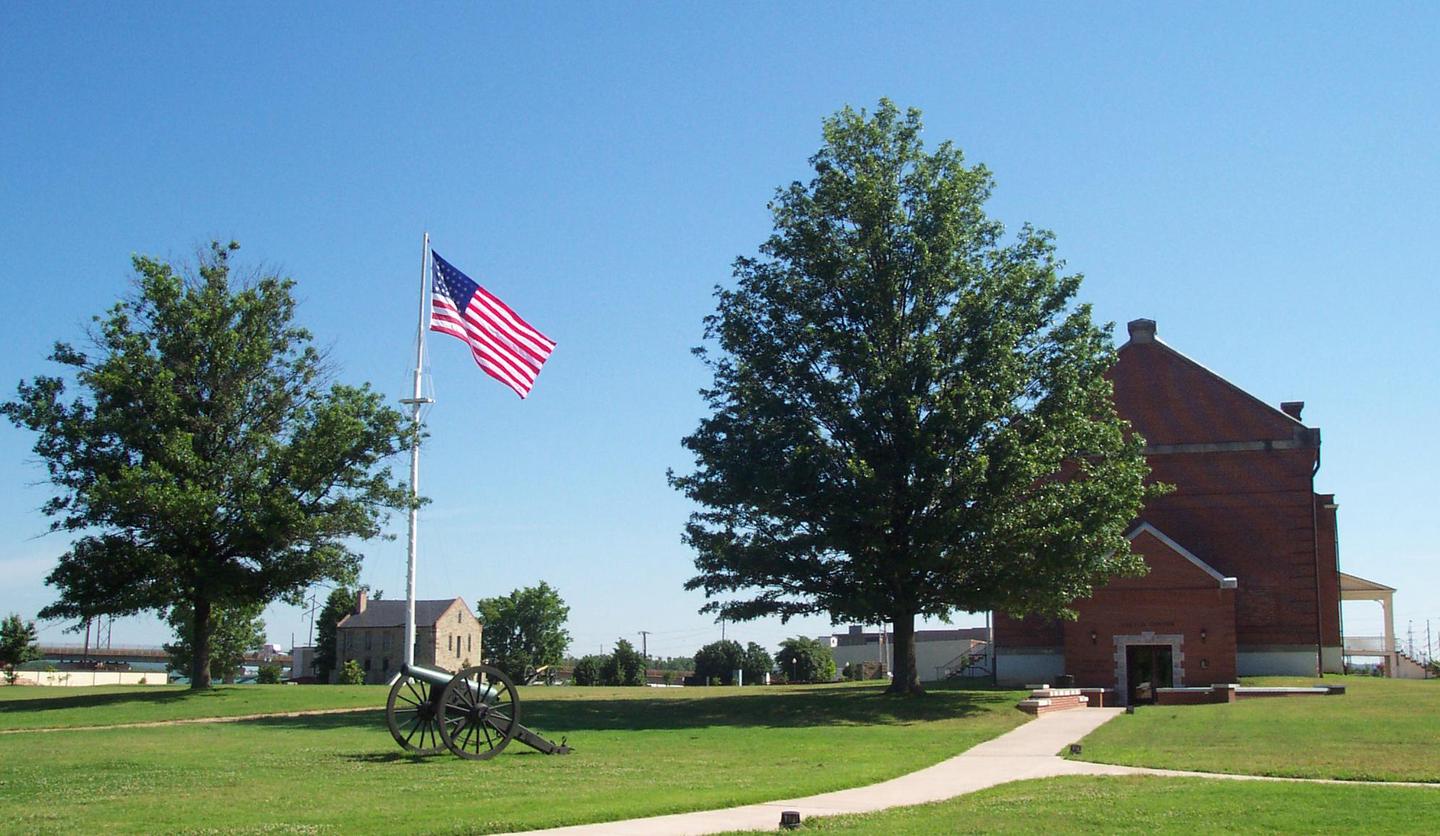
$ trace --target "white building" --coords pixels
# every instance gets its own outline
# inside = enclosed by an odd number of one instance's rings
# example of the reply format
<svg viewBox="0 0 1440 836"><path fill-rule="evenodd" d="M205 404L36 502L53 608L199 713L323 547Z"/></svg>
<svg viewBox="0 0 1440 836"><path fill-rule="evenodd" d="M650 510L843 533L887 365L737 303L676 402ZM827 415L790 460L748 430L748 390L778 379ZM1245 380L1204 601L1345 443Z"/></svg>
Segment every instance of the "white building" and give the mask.
<svg viewBox="0 0 1440 836"><path fill-rule="evenodd" d="M990 672L988 630L984 627L941 630L919 630L915 631L917 674L922 681L938 681L953 675L988 676ZM830 638L830 647L839 673L846 665L873 662L883 663L887 674L893 670L893 635L888 631L866 632L862 626L850 626L847 632L834 634Z"/></svg>

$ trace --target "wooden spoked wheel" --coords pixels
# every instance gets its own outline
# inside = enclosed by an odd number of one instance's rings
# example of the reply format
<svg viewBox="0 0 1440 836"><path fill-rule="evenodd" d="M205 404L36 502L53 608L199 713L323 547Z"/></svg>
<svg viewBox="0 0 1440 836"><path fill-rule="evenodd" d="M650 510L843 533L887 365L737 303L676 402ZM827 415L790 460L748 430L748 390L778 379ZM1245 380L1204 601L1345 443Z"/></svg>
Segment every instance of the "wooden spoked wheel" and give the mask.
<svg viewBox="0 0 1440 836"><path fill-rule="evenodd" d="M446 748L441 733L438 705L431 697L436 687L402 674L392 686L387 701L386 716L387 724L392 735L402 748L415 754L426 755L437 754Z"/></svg>
<svg viewBox="0 0 1440 836"><path fill-rule="evenodd" d="M465 668L447 684L439 701L439 734L445 746L457 756L477 760L489 759L500 753L514 736L518 727L519 703L515 687L507 675L493 667L482 665Z"/></svg>

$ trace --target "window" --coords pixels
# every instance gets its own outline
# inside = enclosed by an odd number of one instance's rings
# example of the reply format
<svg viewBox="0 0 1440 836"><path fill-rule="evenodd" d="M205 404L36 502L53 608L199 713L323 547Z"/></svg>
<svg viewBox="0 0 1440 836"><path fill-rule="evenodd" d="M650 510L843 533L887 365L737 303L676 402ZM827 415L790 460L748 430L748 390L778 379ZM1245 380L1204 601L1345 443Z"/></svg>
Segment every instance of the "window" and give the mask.
<svg viewBox="0 0 1440 836"><path fill-rule="evenodd" d="M384 635L383 633L382 641L383 649L388 651L391 646L392 635L387 631Z"/></svg>
<svg viewBox="0 0 1440 836"><path fill-rule="evenodd" d="M388 656L382 658L382 672L388 672L389 660Z"/></svg>
<svg viewBox="0 0 1440 836"><path fill-rule="evenodd" d="M466 636L466 647L467 651L473 650L473 635Z"/></svg>
<svg viewBox="0 0 1440 836"><path fill-rule="evenodd" d="M453 641L453 637L447 635L447 651L454 652Z"/></svg>
<svg viewBox="0 0 1440 836"><path fill-rule="evenodd" d="M372 649L372 634L368 630L365 634L365 649L368 650Z"/></svg>
<svg viewBox="0 0 1440 836"><path fill-rule="evenodd" d="M364 662L363 669L368 673L371 668L371 657L365 657Z"/></svg>
<svg viewBox="0 0 1440 836"><path fill-rule="evenodd" d="M463 623L463 613L457 611L457 624Z"/></svg>

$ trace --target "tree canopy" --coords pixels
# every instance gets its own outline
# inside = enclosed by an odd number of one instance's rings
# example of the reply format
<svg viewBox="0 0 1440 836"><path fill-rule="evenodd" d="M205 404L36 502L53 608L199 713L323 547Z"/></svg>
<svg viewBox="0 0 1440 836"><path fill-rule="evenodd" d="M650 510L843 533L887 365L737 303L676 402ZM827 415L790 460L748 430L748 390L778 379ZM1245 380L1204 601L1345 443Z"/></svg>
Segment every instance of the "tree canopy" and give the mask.
<svg viewBox="0 0 1440 836"><path fill-rule="evenodd" d="M800 636L787 639L782 642L780 650L775 657L776 666L792 682L831 682L835 677L836 667L830 647L817 638Z"/></svg>
<svg viewBox="0 0 1440 836"><path fill-rule="evenodd" d="M16 678L16 668L20 665L40 657L34 621L24 622L18 614L11 613L0 624L0 667L3 667L5 677L8 683L14 685Z"/></svg>
<svg viewBox="0 0 1440 836"><path fill-rule="evenodd" d="M562 662L571 637L565 628L570 610L556 590L543 581L538 586L513 590L509 595L479 600L476 606L484 626L483 641L486 659L518 682L526 682L537 669Z"/></svg>
<svg viewBox="0 0 1440 836"><path fill-rule="evenodd" d="M136 255L134 293L97 318L87 352L59 342L49 358L65 367L80 395L66 402L67 380L45 375L20 384L18 398L0 408L10 420L39 434L34 448L58 492L43 507L53 530L76 537L48 578L59 599L41 612L42 618L86 618L189 606L194 616L192 688L208 688L213 607L242 607L282 598L298 603L307 585L322 580L351 581L361 560L350 544L379 535L386 510L409 506L406 486L393 480L385 461L404 447L412 431L409 422L369 387L337 384L309 332L294 323L293 281L272 274L233 279L230 258L239 245L213 245L192 276L163 261Z"/></svg>
<svg viewBox="0 0 1440 836"><path fill-rule="evenodd" d="M342 584L332 589L318 615L315 631L314 670L317 681L321 683L329 683L341 664L337 641L337 627L340 621L353 611L356 605L358 589Z"/></svg>
<svg viewBox="0 0 1440 836"><path fill-rule="evenodd" d="M1072 603L1114 574L1143 570L1123 535L1146 495L1142 442L1116 416L1106 375L1115 358L1109 327L1093 323L1089 306L1074 302L1082 277L1064 273L1050 233L1025 225L1011 240L983 208L994 186L990 173L947 142L927 153L919 113L882 100L873 114L846 108L823 122L824 145L811 159L813 178L778 190L770 206L774 229L757 254L734 261L734 288L717 288L718 310L705 321L706 344L697 350L714 377L704 394L711 414L683 442L697 463L690 475L671 474L672 484L701 506L684 529L699 573L686 584L711 598L704 609L734 620L824 612L839 621L891 622L896 640L894 691L919 693L913 638L915 617L988 610L1066 616Z"/></svg>

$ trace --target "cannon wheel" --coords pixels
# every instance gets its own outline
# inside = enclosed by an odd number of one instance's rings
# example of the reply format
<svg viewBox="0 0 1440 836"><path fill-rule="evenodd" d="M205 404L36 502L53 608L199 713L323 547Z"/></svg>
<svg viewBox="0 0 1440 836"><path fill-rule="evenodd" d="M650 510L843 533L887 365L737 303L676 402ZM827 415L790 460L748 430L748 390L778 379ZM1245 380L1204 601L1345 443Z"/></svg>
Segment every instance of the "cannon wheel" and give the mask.
<svg viewBox="0 0 1440 836"><path fill-rule="evenodd" d="M402 674L392 686L387 700L386 719L390 732L399 745L407 751L421 755L436 754L444 750L445 744L440 733L440 724L436 705L430 698L432 686L424 682Z"/></svg>
<svg viewBox="0 0 1440 836"><path fill-rule="evenodd" d="M481 665L467 668L458 673L445 688L441 696L439 712L439 733L446 747L458 757L477 760L489 759L500 753L514 736L518 727L519 701L515 686L508 676L496 668Z"/></svg>

